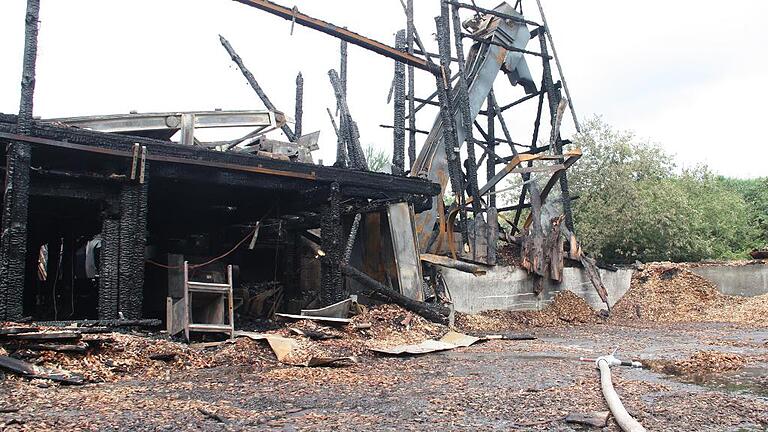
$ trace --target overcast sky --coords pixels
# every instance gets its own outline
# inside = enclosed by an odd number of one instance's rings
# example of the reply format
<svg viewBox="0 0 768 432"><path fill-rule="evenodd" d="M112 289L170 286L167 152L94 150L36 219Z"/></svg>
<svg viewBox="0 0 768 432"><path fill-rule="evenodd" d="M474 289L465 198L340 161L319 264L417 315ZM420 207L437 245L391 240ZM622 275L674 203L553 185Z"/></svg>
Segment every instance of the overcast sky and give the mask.
<svg viewBox="0 0 768 432"><path fill-rule="evenodd" d="M321 150L314 155L330 165L335 157L335 139L324 107L335 106L327 71L338 66L338 39L298 25L290 36L290 22L230 0L42 0L35 107L35 115L45 118L112 113L264 108L218 42L218 33L227 37L280 110L293 113L295 75L301 70L305 79L304 133L321 129ZM768 150L762 127L768 113L766 85L768 33L762 28L768 15L768 2L760 0L704 1L683 0L669 1L542 0L580 119L601 114L609 124L661 144L676 156L679 167L703 162L721 174L744 177L768 175ZM385 103L394 68L392 61L351 45L349 49L349 105L361 128L362 142L391 150L391 130L378 127L392 122L392 106ZM330 0L280 0L282 4L393 45L395 31L406 26L399 0L356 1ZM23 44L25 0L1 0L0 9L0 112L17 113ZM427 45L433 46L434 16L438 14L438 0L416 0L416 27ZM508 118L516 142L530 139L531 108L523 108ZM417 71L417 96L425 97L434 90L434 82L428 74ZM495 90L506 103L523 93L500 79ZM526 18L540 20L534 0L523 0ZM419 128L430 128L435 112L425 109L419 119ZM494 7L498 1L476 0L479 6ZM534 40L528 47L535 51L539 49ZM566 135L574 129L567 123ZM531 64L536 76L538 64Z"/></svg>

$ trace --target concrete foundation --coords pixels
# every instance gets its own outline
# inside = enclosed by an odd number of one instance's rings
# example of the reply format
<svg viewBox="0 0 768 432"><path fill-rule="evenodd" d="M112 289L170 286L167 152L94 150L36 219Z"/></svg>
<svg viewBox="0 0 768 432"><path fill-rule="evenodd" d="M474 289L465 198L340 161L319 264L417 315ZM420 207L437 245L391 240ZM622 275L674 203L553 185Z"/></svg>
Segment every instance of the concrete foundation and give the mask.
<svg viewBox="0 0 768 432"><path fill-rule="evenodd" d="M533 293L533 280L523 269L509 267L495 267L482 276L475 276L452 269L443 269L443 274L457 311L467 313L477 313L487 310L538 310L549 304L557 293L563 290L570 290L583 298L593 307L599 310L605 307L587 277L580 268L564 268L563 281L558 284L545 280L543 292L537 296ZM609 302L612 306L629 288L632 272L629 268L614 272L599 270L608 292Z"/></svg>
<svg viewBox="0 0 768 432"><path fill-rule="evenodd" d="M511 267L495 267L482 276L475 276L452 269L446 268L442 270L457 311L465 313L477 313L488 310L540 310L550 303L555 295L562 290L569 290L584 298L587 303L597 310L606 308L581 268L564 268L563 281L558 284L546 279L543 292L537 296L533 293L533 280L523 269ZM768 293L768 264L754 264L741 266L711 265L693 268L691 271L713 282L725 295L754 296ZM629 289L633 269L621 269L615 272L600 270L601 277L608 292L609 302L612 307Z"/></svg>
<svg viewBox="0 0 768 432"><path fill-rule="evenodd" d="M762 264L758 263L738 266L716 265L709 265L695 268L691 268L691 271L714 283L722 293L729 295L748 296L755 296L768 293L768 264Z"/></svg>

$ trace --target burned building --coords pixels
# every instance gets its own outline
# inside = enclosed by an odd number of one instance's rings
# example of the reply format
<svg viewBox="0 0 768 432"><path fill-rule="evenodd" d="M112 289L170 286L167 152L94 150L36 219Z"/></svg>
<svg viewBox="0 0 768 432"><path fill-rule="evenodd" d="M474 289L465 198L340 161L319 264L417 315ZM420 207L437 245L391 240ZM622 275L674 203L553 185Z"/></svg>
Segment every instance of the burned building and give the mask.
<svg viewBox="0 0 768 432"><path fill-rule="evenodd" d="M185 259L200 272L215 269L220 260L239 268L239 284L278 281L284 285L286 302L298 301L302 268L299 264L300 237L306 236L327 254L318 261L339 259L355 213L380 211L387 202L415 202L419 205L436 192L436 186L424 180L281 160L245 153L223 152L151 138L83 129L50 122L33 121L27 135L17 134L18 116L2 116L0 127L9 184L5 218L18 218L9 222L18 238L4 245L3 311L8 320L30 315L37 319L71 319L158 316L158 309L164 306L168 267L179 268ZM341 295L333 266L323 266L324 295L331 301ZM221 112L195 115L201 122L247 114ZM188 115L166 113L156 116L166 122ZM270 117L266 111L246 115ZM96 259L96 271L88 270ZM321 228L316 238L311 232Z"/></svg>
<svg viewBox="0 0 768 432"><path fill-rule="evenodd" d="M277 109L230 43L221 36L221 43L267 109L256 111L173 112L48 119L32 118L39 0L29 0L20 114L0 116L0 138L5 174L0 252L0 319L15 320L27 317L37 320L164 318L172 335L198 321L197 331L232 331L234 308L265 316L339 302L352 293L388 298L441 322L449 312L441 303L439 268L447 266L475 273L496 264L496 246L500 238L519 248L522 265L538 280L547 277L558 280L564 256L593 267L574 240L566 171L582 154L558 133L569 98L560 95L565 83L552 80L547 27L524 19L521 5L502 4L492 10L443 0L436 20L438 53L429 52L413 26L413 1L403 5L408 29L398 33L394 47L265 0L239 0L248 5L341 39L341 68L327 72L336 97L337 116L329 112L337 138L337 158L333 167L313 163L311 152L317 148L317 133L302 133L303 77L297 75L294 125ZM360 141L360 132L346 101L346 45L350 43L394 60L393 98L393 135L392 174L369 172ZM513 142L503 112L529 100L539 101L530 144ZM521 176L522 186L517 205L496 207L496 186L511 173ZM238 139L208 142L195 133L202 128L248 128ZM508 104L499 104L492 89L499 77L524 91L524 96ZM415 97L413 76L416 68L435 77L435 90L425 98ZM416 113L425 106L439 107L431 131L418 131L415 124ZM547 111L551 130L548 145L539 146L539 130ZM542 62L541 86L527 65L530 57ZM514 212L509 233L500 230L499 213ZM280 129L289 141L270 140L266 134ZM461 8L471 9L475 16L462 23L458 15ZM536 38L540 51L528 51L527 44ZM427 134L417 153L416 141L419 133ZM542 210L544 205L557 207L555 215ZM557 185L558 200L546 200ZM463 39L473 43L465 54ZM505 137L494 136L498 124ZM477 119L487 117L485 128Z"/></svg>

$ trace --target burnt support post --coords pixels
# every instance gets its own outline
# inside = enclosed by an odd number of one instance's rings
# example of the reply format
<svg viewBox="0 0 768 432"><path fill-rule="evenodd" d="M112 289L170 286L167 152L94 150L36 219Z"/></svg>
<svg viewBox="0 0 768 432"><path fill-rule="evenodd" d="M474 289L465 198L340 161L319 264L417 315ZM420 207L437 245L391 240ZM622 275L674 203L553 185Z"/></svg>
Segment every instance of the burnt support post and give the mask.
<svg viewBox="0 0 768 432"><path fill-rule="evenodd" d="M296 140L302 136L303 110L303 91L304 81L301 72L299 72L296 78L296 87L295 110L295 117L294 136Z"/></svg>
<svg viewBox="0 0 768 432"><path fill-rule="evenodd" d="M451 13L454 36L454 42L456 50L456 55L459 71L459 82L457 96L462 122L464 126L467 146L466 174L467 178L467 193L473 198L472 203L473 215L475 216L481 211L480 202L480 196L478 195L477 162L475 154L475 141L473 135L473 122L470 112L469 93L465 68L464 51L463 46L461 24L459 14L459 8L454 5Z"/></svg>
<svg viewBox="0 0 768 432"><path fill-rule="evenodd" d="M121 311L126 319L140 319L142 312L145 259L147 207L147 183L125 185L121 193L120 202L121 210L120 223L119 292L119 313Z"/></svg>
<svg viewBox="0 0 768 432"><path fill-rule="evenodd" d="M348 46L346 41L341 40L340 45L340 77L341 87L345 95L347 94L347 77L348 55Z"/></svg>
<svg viewBox="0 0 768 432"><path fill-rule="evenodd" d="M409 169L412 167L416 159L416 131L414 89L414 65L407 65L408 89L408 124L409 132L408 151ZM413 19L414 9L413 0L407 0L406 13L407 28L406 29L406 43L408 55L414 55L414 41L415 31Z"/></svg>
<svg viewBox="0 0 768 432"><path fill-rule="evenodd" d="M487 99L487 110L488 114L487 119L487 138L486 143L488 151L488 156L486 168L486 182L495 176L495 167L496 163L495 150L496 145L495 138L495 115L496 111L493 107L493 102L490 96ZM488 205L490 207L496 207L495 185L489 190Z"/></svg>
<svg viewBox="0 0 768 432"><path fill-rule="evenodd" d="M10 142L7 146L5 186L4 190L0 242L0 320L20 319L23 315L23 297L25 282L29 188L31 153L30 143ZM28 0L25 21L25 41L18 126L18 134L29 134L32 126L33 100L35 84L35 74L40 4L39 0Z"/></svg>
<svg viewBox="0 0 768 432"><path fill-rule="evenodd" d="M556 128L557 118L557 111L562 97L558 87L554 85L552 75L548 52L547 42L545 33L549 30L544 26L538 33L542 57L543 75L543 87L547 94L551 119L550 123L552 128ZM575 232L573 220L571 201L567 176L567 172L563 172L559 177L565 221L566 226L571 232ZM553 154L562 155L563 153L562 143L559 134L558 130L554 142ZM558 162L560 163L564 162L562 158Z"/></svg>
<svg viewBox="0 0 768 432"><path fill-rule="evenodd" d="M125 319L138 319L142 317L145 258L148 187L146 173L143 183L128 183L121 186L118 192L117 205L105 214L102 224L102 233L103 243L99 273L99 286L98 313L99 319L117 319L121 311Z"/></svg>
<svg viewBox="0 0 768 432"><path fill-rule="evenodd" d="M329 70L328 74L333 88L339 109L339 128L340 146L346 143L350 164L352 168L360 170L367 171L368 167L364 152L360 143L359 137L360 137L357 125L352 118L346 100L346 94L339 76L335 70ZM342 152L337 149L337 156Z"/></svg>
<svg viewBox="0 0 768 432"><path fill-rule="evenodd" d="M464 184L460 161L459 145L455 127L454 113L452 101L450 78L450 51L449 22L447 4L442 3L441 16L435 18L440 58L440 73L436 75L436 84L441 116L444 150L446 154L450 183L460 209L459 214L462 230L462 244L468 244L468 233L466 223L467 219L464 196Z"/></svg>
<svg viewBox="0 0 768 432"><path fill-rule="evenodd" d="M341 193L339 184L334 182L330 185L328 204L323 207L321 214L321 226L322 250L326 253L321 259L321 301L325 306L343 300L344 296L343 282L340 265L344 254L343 228L341 217Z"/></svg>
<svg viewBox="0 0 768 432"><path fill-rule="evenodd" d="M392 166L392 174L399 175L403 175L405 170L405 84L405 64L396 61L394 75L394 96L393 143ZM406 52L405 30L399 30L396 35L396 48Z"/></svg>
<svg viewBox="0 0 768 432"><path fill-rule="evenodd" d="M117 319L119 306L118 302L119 294L119 269L120 247L120 222L119 208L104 215L102 222L102 233L103 245L100 258L98 299L98 315L99 319Z"/></svg>

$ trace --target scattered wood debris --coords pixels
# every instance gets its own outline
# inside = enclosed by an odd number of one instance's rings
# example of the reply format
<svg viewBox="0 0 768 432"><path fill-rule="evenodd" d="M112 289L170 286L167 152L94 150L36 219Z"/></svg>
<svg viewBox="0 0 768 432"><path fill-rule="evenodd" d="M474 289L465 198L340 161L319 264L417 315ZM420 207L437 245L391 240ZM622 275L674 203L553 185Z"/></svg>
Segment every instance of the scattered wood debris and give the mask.
<svg viewBox="0 0 768 432"><path fill-rule="evenodd" d="M64 370L52 369L39 366L17 359L7 356L0 356L0 368L29 378L40 378L62 383L78 385L85 383L83 376L69 371Z"/></svg>
<svg viewBox="0 0 768 432"><path fill-rule="evenodd" d="M610 413L609 411L598 411L600 412L576 413L571 413L565 418L566 423L570 423L581 424L601 428L606 427Z"/></svg>
<svg viewBox="0 0 768 432"><path fill-rule="evenodd" d="M226 423L226 421L223 417L202 407L198 407L197 410L206 417L214 420L221 423Z"/></svg>

